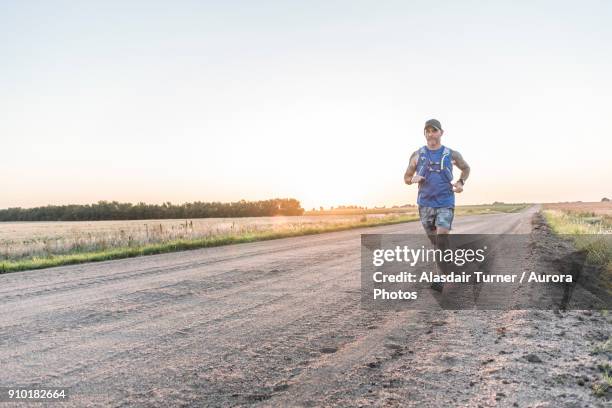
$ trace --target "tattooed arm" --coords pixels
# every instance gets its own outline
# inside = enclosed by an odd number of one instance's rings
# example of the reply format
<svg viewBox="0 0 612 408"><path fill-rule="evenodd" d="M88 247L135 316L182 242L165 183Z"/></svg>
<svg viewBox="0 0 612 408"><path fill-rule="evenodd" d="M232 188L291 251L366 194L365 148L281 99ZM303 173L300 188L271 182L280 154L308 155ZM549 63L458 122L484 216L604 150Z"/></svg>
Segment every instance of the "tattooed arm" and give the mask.
<svg viewBox="0 0 612 408"><path fill-rule="evenodd" d="M405 173L404 178L405 183L409 185L414 183L418 183L422 177L417 175L415 176L416 171L417 167L418 156L418 151L415 151L410 158L408 167Z"/></svg>
<svg viewBox="0 0 612 408"><path fill-rule="evenodd" d="M469 176L470 172L470 167L459 152L455 151L452 151L452 160L453 164L457 166L461 171L460 180L466 181ZM453 184L455 188L454 191L460 193L463 189L463 183L459 181Z"/></svg>

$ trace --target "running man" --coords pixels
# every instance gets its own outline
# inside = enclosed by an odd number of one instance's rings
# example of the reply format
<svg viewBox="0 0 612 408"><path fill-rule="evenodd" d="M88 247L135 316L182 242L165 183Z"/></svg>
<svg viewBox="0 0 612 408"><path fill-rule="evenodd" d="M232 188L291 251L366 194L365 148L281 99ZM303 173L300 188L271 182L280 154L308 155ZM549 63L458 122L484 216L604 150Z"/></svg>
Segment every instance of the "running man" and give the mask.
<svg viewBox="0 0 612 408"><path fill-rule="evenodd" d="M412 154L404 178L405 183L409 185L418 183L418 196L417 203L419 207L419 213L422 224L428 235L446 234L450 232L454 216L455 198L455 193L461 193L470 172L470 167L459 152L449 149L441 144L441 138L444 132L439 121L435 119L430 119L425 123L424 132L427 144ZM461 170L460 178L453 184L453 163Z"/></svg>
<svg viewBox="0 0 612 408"><path fill-rule="evenodd" d="M455 200L455 193L461 193L470 172L470 167L459 152L450 149L441 144L441 138L444 132L439 121L435 119L431 119L425 122L424 131L427 144L412 154L404 178L405 183L409 185L418 183L418 194L417 203L419 207L419 214L421 222L430 240L435 247L443 250L449 247L448 234L451 229L454 216ZM460 178L453 184L453 163L461 170ZM440 262L436 267L447 273L451 266L444 262ZM432 283L431 288L442 293L445 285L441 283Z"/></svg>

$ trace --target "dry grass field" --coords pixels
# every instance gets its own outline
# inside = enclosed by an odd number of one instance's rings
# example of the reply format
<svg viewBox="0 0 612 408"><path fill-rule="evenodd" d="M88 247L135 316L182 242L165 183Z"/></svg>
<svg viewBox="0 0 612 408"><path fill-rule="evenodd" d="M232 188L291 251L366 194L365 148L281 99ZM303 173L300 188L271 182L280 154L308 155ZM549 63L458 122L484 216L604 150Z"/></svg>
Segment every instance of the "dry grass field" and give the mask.
<svg viewBox="0 0 612 408"><path fill-rule="evenodd" d="M568 212L579 213L592 213L592 216L612 216L612 202L574 202L572 203L548 203L544 204L544 209L559 210Z"/></svg>
<svg viewBox="0 0 612 408"><path fill-rule="evenodd" d="M19 270L32 269L76 263L114 259L143 255L277 238L412 221L419 220L416 206L399 209L388 209L386 213L379 209L374 213L332 214L318 215L232 218L210 218L179 220L83 221L64 222L0 222L0 273ZM456 216L520 211L526 204L497 204L495 205L465 206L456 208Z"/></svg>
<svg viewBox="0 0 612 408"><path fill-rule="evenodd" d="M363 219L362 215L329 215L327 216L292 216L229 218L209 218L186 220L151 220L105 221L43 222L8 222L0 223L0 259L10 260L49 255L70 253L76 250L83 252L150 244L179 240L189 240L230 235L240 235L265 231L276 232L296 231L308 227L321 227L354 223ZM368 214L367 219L383 219L385 214Z"/></svg>
<svg viewBox="0 0 612 408"><path fill-rule="evenodd" d="M588 202L586 203L548 203L543 206L543 213L547 223L556 234L561 234L573 241L576 247L587 251L589 261L596 264L604 265L606 269L605 284L612 293L612 241L609 236L612 232L612 202Z"/></svg>
<svg viewBox="0 0 612 408"><path fill-rule="evenodd" d="M544 211L548 221L557 233L566 234L607 234L612 233L612 202L576 202L574 203L548 203L543 205Z"/></svg>

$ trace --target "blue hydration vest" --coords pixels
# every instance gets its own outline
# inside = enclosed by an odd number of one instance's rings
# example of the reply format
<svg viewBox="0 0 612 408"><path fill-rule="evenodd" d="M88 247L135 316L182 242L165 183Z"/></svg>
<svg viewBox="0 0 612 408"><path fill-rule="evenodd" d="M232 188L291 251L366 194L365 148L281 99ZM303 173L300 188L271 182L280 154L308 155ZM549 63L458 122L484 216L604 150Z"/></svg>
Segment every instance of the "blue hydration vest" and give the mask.
<svg viewBox="0 0 612 408"><path fill-rule="evenodd" d="M452 152L449 148L442 146L436 150L431 150L425 146L419 148L419 156L417 164L417 174L426 178L419 185L417 205L436 208L455 208L455 200L454 193L452 189Z"/></svg>

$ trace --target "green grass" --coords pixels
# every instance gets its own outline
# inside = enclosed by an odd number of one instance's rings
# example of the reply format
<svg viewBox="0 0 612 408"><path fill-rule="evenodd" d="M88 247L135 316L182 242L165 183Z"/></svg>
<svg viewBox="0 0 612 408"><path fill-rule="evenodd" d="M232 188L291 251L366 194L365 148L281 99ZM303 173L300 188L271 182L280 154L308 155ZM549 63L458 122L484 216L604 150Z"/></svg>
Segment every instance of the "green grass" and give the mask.
<svg viewBox="0 0 612 408"><path fill-rule="evenodd" d="M592 388L594 395L598 397L602 397L606 394L608 389L608 385L605 383L597 383L593 384Z"/></svg>
<svg viewBox="0 0 612 408"><path fill-rule="evenodd" d="M501 204L497 204L489 205L472 205L460 206L456 207L455 212L456 215L476 215L492 213L516 213L521 211L532 204L525 203L513 204Z"/></svg>
<svg viewBox="0 0 612 408"><path fill-rule="evenodd" d="M604 277L605 283L608 288L612 290L612 237L609 233L611 226L608 217L600 217L595 221L592 213L581 213L553 210L544 210L543 214L547 223L555 234L568 235L577 249L587 251L587 261L592 264L604 266L606 271Z"/></svg>
<svg viewBox="0 0 612 408"><path fill-rule="evenodd" d="M306 227L298 230L276 231L259 231L237 234L228 234L188 240L176 240L159 243L140 244L135 243L127 247L118 247L95 251L80 251L76 249L72 253L62 254L49 254L44 256L0 261L0 274L18 271L40 269L65 265L104 261L202 248L267 240L308 235L359 228L381 226L415 221L419 219L417 214L392 215L384 218L368 218L367 214L362 216L358 222L329 224ZM503 205L457 207L456 215L472 215L505 212L518 212L528 205ZM465 207L469 211L464 211Z"/></svg>
<svg viewBox="0 0 612 408"><path fill-rule="evenodd" d="M603 373L603 379L606 384L608 387L612 387L612 376L609 369Z"/></svg>
<svg viewBox="0 0 612 408"><path fill-rule="evenodd" d="M593 354L598 354L607 353L612 354L612 339L608 339L607 341L596 345L593 349Z"/></svg>
<svg viewBox="0 0 612 408"><path fill-rule="evenodd" d="M558 234L568 234L572 235L579 234L603 234L612 232L612 219L608 216L598 216L591 212L579 212L555 210L544 210L543 214L549 226Z"/></svg>
<svg viewBox="0 0 612 408"><path fill-rule="evenodd" d="M602 382L597 382L592 385L592 390L595 396L599 397L603 397L612 386L612 370L609 364L605 363L606 364L600 364L598 367L602 373Z"/></svg>

